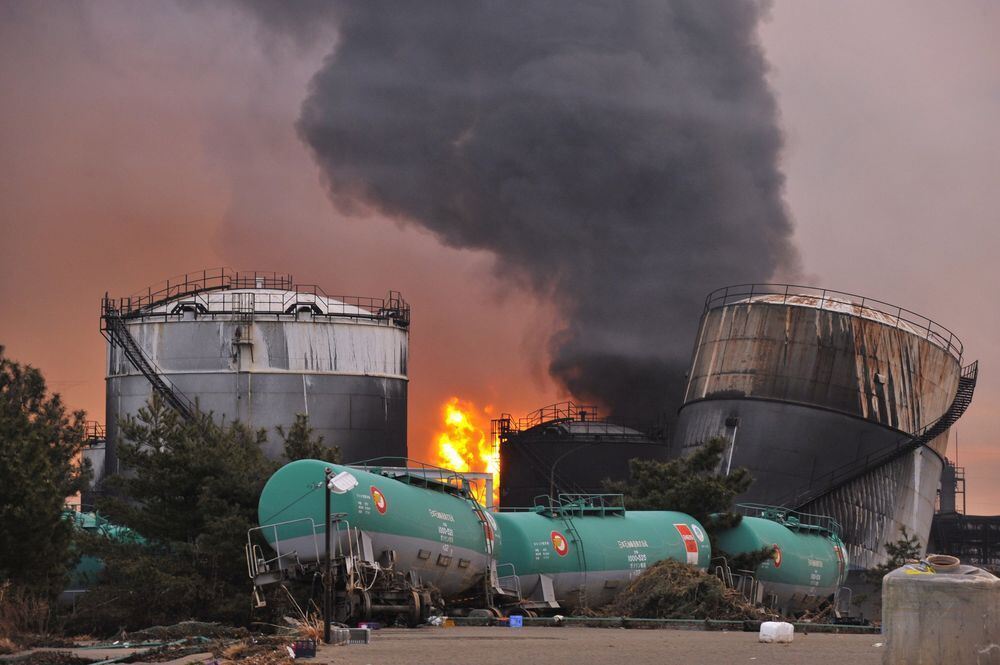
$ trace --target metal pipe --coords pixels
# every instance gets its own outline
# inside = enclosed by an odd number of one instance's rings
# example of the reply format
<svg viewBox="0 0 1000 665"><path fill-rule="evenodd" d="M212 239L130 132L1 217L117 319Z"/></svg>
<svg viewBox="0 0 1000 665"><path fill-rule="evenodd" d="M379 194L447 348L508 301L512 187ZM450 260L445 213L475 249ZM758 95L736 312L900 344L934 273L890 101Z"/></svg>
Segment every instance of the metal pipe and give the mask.
<svg viewBox="0 0 1000 665"><path fill-rule="evenodd" d="M729 443L729 448L726 463L725 476L731 475L730 474L736 439L736 435L740 420L738 417L733 417L726 420L727 428L731 426L732 430Z"/></svg>
<svg viewBox="0 0 1000 665"><path fill-rule="evenodd" d="M331 600L332 582L331 559L331 536L330 532L331 514L331 503L329 483L333 472L332 468L326 467L324 471L324 480L323 487L325 499L325 529L324 582L323 614L324 618L324 643L331 644Z"/></svg>

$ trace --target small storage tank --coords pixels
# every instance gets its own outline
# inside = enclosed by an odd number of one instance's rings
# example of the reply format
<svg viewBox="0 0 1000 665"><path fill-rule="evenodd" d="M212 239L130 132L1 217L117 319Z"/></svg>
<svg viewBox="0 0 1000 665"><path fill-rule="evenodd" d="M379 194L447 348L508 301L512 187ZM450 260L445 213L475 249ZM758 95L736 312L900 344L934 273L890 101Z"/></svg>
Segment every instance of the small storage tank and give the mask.
<svg viewBox="0 0 1000 665"><path fill-rule="evenodd" d="M512 576L517 578L520 592L530 607L573 608L581 606L598 607L609 602L631 580L658 561L671 559L706 569L711 559L711 547L702 525L692 517L683 513L666 511L631 511L602 505L599 497L581 497L555 506L537 507L527 512L501 512L494 515L501 537L497 555L497 571L503 586L510 586L505 580Z"/></svg>
<svg viewBox="0 0 1000 665"><path fill-rule="evenodd" d="M782 612L797 612L809 609L836 595L847 579L848 567L846 549L838 534L839 526L829 518L792 512L777 508L749 505L741 506L742 511L752 516L744 516L736 527L722 531L716 537L716 547L731 555L757 552L766 547L775 549L772 558L759 565L754 572L756 578L763 586L763 596Z"/></svg>
<svg viewBox="0 0 1000 665"><path fill-rule="evenodd" d="M317 286L295 284L290 275L216 269L172 279L135 296L118 299L105 297L102 324L108 343L107 401L108 469L113 471L119 418L137 413L149 400L157 383L222 420L236 420L267 431L266 455L278 459L283 444L275 428L291 426L297 414L307 414L311 425L327 446L339 446L345 462L384 456L406 457L408 331L410 310L397 292L383 298L330 296Z"/></svg>
<svg viewBox="0 0 1000 665"><path fill-rule="evenodd" d="M987 663L1000 663L1000 579L981 569L961 564L955 557L933 555L928 557L926 563L908 564L887 574L882 580L882 631L885 637L885 651L883 661L884 665L981 665Z"/></svg>
<svg viewBox="0 0 1000 665"><path fill-rule="evenodd" d="M500 506L523 507L532 506L536 497L565 493L594 494L604 492L604 480L626 480L629 476L629 460L634 458L649 459L666 459L668 451L665 441L638 430L599 418L596 407L564 402L542 408L516 421L506 414L493 422L493 435L499 446L500 468Z"/></svg>

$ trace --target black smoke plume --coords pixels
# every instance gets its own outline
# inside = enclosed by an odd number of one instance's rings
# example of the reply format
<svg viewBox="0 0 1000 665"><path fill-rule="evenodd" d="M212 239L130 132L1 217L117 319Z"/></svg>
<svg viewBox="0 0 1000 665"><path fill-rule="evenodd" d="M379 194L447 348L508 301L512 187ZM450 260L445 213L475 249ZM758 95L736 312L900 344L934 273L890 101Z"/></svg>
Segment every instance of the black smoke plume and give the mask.
<svg viewBox="0 0 1000 665"><path fill-rule="evenodd" d="M428 229L449 246L490 250L497 256L496 275L553 300L566 326L551 339L551 374L577 399L597 402L621 417L676 409L706 292L728 283L766 280L796 267L791 224L783 204L776 103L765 78L767 65L755 32L764 10L758 3L735 0L565 2L555 1L423 0L419 2L356 2L336 7L340 43L314 78L297 127L321 166L333 201L344 211L363 206Z"/></svg>

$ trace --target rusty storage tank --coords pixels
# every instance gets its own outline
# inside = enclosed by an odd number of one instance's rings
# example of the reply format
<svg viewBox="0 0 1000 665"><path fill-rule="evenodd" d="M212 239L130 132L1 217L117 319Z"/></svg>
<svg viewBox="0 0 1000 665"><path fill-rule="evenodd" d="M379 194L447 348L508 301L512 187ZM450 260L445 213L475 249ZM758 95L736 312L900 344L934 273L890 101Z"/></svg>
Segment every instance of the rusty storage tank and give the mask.
<svg viewBox="0 0 1000 665"><path fill-rule="evenodd" d="M281 440L274 428L288 427L301 412L327 445L339 445L345 462L384 456L406 456L408 326L410 309L395 291L386 298L329 296L316 286L295 284L290 275L215 269L179 277L127 299L104 298L101 329L107 339L107 401L108 465L113 465L118 419L137 412L155 391L182 413L191 411L195 404L204 412L213 412L217 419L236 420L267 431L266 455L276 459L281 453Z"/></svg>
<svg viewBox="0 0 1000 665"><path fill-rule="evenodd" d="M596 407L564 402L544 407L516 421L506 414L493 421L493 440L499 448L500 470L500 505L506 507L522 507L534 505L536 497L544 495L556 496L567 493L592 494L604 492L604 479L623 480L629 477L629 459L667 459L668 451L665 441L657 436L599 418Z"/></svg>
<svg viewBox="0 0 1000 665"><path fill-rule="evenodd" d="M828 515L841 524L852 567L866 569L884 560L883 543L895 540L902 527L927 542L949 429L969 404L976 381L976 363L962 370L963 345L950 331L926 318L901 308L852 294L788 285L742 285L718 290L707 296L672 450L682 455L715 436L728 441L722 468L748 467L756 481L742 499Z"/></svg>

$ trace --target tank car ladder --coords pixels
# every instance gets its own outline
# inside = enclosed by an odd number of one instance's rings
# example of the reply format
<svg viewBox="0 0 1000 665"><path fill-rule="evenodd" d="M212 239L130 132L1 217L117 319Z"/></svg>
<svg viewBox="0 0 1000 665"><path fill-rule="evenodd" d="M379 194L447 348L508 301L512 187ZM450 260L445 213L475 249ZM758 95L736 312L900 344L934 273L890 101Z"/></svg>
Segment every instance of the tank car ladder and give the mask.
<svg viewBox="0 0 1000 665"><path fill-rule="evenodd" d="M585 551L583 541L573 522L571 513L565 513L563 518L567 531L571 538L571 542L575 543L575 547L582 577L579 590L579 603L580 607L587 608L587 579L588 569Z"/></svg>

